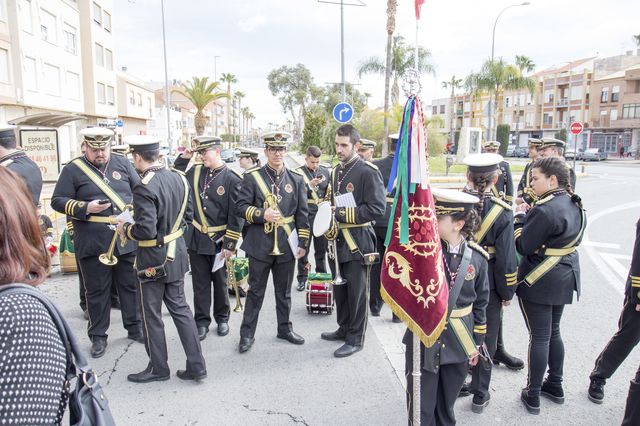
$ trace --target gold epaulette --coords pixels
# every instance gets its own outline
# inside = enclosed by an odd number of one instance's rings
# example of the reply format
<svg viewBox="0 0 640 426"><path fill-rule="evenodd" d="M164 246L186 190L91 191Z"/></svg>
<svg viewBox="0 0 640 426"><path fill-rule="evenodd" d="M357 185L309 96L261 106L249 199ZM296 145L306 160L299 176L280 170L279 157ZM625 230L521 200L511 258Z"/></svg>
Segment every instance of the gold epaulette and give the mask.
<svg viewBox="0 0 640 426"><path fill-rule="evenodd" d="M364 161L366 165L367 165L375 170L379 170L378 166L377 166L374 164L368 161Z"/></svg>
<svg viewBox="0 0 640 426"><path fill-rule="evenodd" d="M493 202L499 205L505 209L506 210L513 210L513 207L509 204L500 198L493 196L491 198L492 203Z"/></svg>
<svg viewBox="0 0 640 426"><path fill-rule="evenodd" d="M152 179L155 175L155 172L151 171L153 172L150 172L141 180L142 184L147 185Z"/></svg>
<svg viewBox="0 0 640 426"><path fill-rule="evenodd" d="M186 176L186 174L182 171L172 167L171 170L171 171L179 174L183 176Z"/></svg>
<svg viewBox="0 0 640 426"><path fill-rule="evenodd" d="M245 171L245 174L250 173L252 173L260 170L262 168L259 166L255 166L255 167L248 169Z"/></svg>
<svg viewBox="0 0 640 426"><path fill-rule="evenodd" d="M303 171L298 168L296 169L288 169L292 172L301 176L303 176Z"/></svg>
<svg viewBox="0 0 640 426"><path fill-rule="evenodd" d="M555 197L555 195L551 194L550 195L544 198L537 200L535 203L536 206L540 205L549 201Z"/></svg>
<svg viewBox="0 0 640 426"><path fill-rule="evenodd" d="M112 155L116 155L121 157L125 157L127 156L119 152L113 151L111 151L111 152Z"/></svg>
<svg viewBox="0 0 640 426"><path fill-rule="evenodd" d="M229 168L230 171L232 172L242 180L243 178L243 174L242 174L238 171L234 169Z"/></svg>
<svg viewBox="0 0 640 426"><path fill-rule="evenodd" d="M486 260L490 260L490 256L488 252L484 250L481 246L476 243L472 241L469 241L468 243L469 247L473 249L483 256Z"/></svg>

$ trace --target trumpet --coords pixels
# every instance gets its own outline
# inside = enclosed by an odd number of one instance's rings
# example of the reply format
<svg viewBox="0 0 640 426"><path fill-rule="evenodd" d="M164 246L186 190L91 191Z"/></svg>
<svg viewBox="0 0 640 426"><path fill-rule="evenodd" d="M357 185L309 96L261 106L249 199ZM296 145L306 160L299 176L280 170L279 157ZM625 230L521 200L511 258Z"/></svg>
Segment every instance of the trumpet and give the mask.
<svg viewBox="0 0 640 426"><path fill-rule="evenodd" d="M278 237L278 229L280 225L279 221L275 222L264 222L264 232L269 233L273 232L274 236L274 245L272 250L268 255L277 256L284 254L279 250ZM269 208L273 209L277 208L278 202L276 196L271 193L266 196L263 206L265 210Z"/></svg>
<svg viewBox="0 0 640 426"><path fill-rule="evenodd" d="M228 258L225 262L227 271L228 286L234 290L235 294L236 301L236 305L233 310L235 312L243 312L243 305L241 301L239 290L239 284L236 279L235 274L234 264L232 258Z"/></svg>
<svg viewBox="0 0 640 426"><path fill-rule="evenodd" d="M116 243L118 237L118 233L115 224L112 225L109 225L110 229L112 226L114 230L114 234L108 249L106 253L99 255L99 261L103 264L109 266L113 266L117 264L119 259L114 255ZM120 235L120 244L122 248L126 245L127 241L126 237ZM124 210L128 210L132 209L132 205L128 204L130 205L126 205ZM115 217L111 215L112 223L116 223L117 223Z"/></svg>
<svg viewBox="0 0 640 426"><path fill-rule="evenodd" d="M337 247L338 226L334 218L332 218L330 224L329 229L324 235L330 243L327 248L329 258L334 260L335 274L334 285L341 285L346 284L346 280L341 277L339 266L339 262L337 252L338 252Z"/></svg>

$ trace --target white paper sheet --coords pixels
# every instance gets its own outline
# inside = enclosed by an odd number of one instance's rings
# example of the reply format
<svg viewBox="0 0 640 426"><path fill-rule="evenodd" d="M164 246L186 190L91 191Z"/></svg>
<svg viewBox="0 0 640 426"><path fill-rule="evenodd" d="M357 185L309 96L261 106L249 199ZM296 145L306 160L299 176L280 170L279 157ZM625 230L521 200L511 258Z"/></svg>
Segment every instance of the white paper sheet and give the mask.
<svg viewBox="0 0 640 426"><path fill-rule="evenodd" d="M124 221L125 223L129 223L134 224L135 222L129 210L125 210L119 214L116 218L119 221Z"/></svg>
<svg viewBox="0 0 640 426"><path fill-rule="evenodd" d="M215 256L212 272L215 272L221 268L225 265L225 258L222 251Z"/></svg>
<svg viewBox="0 0 640 426"><path fill-rule="evenodd" d="M298 247L299 241L297 231L296 229L293 229L291 234L290 234L288 238L288 242L294 256L295 257L297 258Z"/></svg>
<svg viewBox="0 0 640 426"><path fill-rule="evenodd" d="M336 206L339 207L348 207L346 208L353 207L353 208L357 207L355 200L352 193L351 192L347 192L347 193L339 195L335 197Z"/></svg>

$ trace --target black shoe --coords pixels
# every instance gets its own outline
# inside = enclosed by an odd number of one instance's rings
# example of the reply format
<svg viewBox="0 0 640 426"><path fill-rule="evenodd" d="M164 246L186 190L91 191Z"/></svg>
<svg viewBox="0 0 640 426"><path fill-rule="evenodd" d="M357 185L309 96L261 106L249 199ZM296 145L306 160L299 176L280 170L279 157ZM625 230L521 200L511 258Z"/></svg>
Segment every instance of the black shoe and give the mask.
<svg viewBox="0 0 640 426"><path fill-rule="evenodd" d="M464 382L459 392L458 397L466 397L471 395L470 384L471 383L465 382Z"/></svg>
<svg viewBox="0 0 640 426"><path fill-rule="evenodd" d="M96 338L92 340L91 353L92 358L99 358L103 356L105 354L107 345L107 340L104 338Z"/></svg>
<svg viewBox="0 0 640 426"><path fill-rule="evenodd" d="M197 327L198 336L200 341L204 340L205 339L207 335L209 330L208 327L207 327L201 326L203 327Z"/></svg>
<svg viewBox="0 0 640 426"><path fill-rule="evenodd" d="M521 400L527 410L530 414L538 415L540 412L540 401L539 397L528 396L528 391L526 388L521 391Z"/></svg>
<svg viewBox="0 0 640 426"><path fill-rule="evenodd" d="M253 338L241 337L238 348L240 353L243 353L247 351L251 348L255 341L255 338Z"/></svg>
<svg viewBox="0 0 640 426"><path fill-rule="evenodd" d="M83 313L83 318L88 321L89 319L89 315L88 310L85 309Z"/></svg>
<svg viewBox="0 0 640 426"><path fill-rule="evenodd" d="M590 382L590 385L588 391L588 399L597 404L602 404L604 397L604 387L606 380L601 378L593 377Z"/></svg>
<svg viewBox="0 0 640 426"><path fill-rule="evenodd" d="M392 322L395 323L401 323L402 321L401 319L394 314L392 317Z"/></svg>
<svg viewBox="0 0 640 426"><path fill-rule="evenodd" d="M477 414L481 414L486 406L488 406L488 405L490 401L490 394L488 393L483 397L479 395L475 395L473 396L472 405L472 411Z"/></svg>
<svg viewBox="0 0 640 426"><path fill-rule="evenodd" d="M127 339L133 340L139 343L144 343L144 338L142 330L137 330L139 331L129 331L127 335Z"/></svg>
<svg viewBox="0 0 640 426"><path fill-rule="evenodd" d="M176 374L179 379L184 380L192 380L199 381L205 379L207 376L207 371L205 370L199 372L195 372L188 370L177 370Z"/></svg>
<svg viewBox="0 0 640 426"><path fill-rule="evenodd" d="M155 381L164 381L169 380L170 376L169 374L165 375L160 375L152 372L151 368L147 367L144 371L137 373L128 375L126 380L136 383L147 383Z"/></svg>
<svg viewBox="0 0 640 426"><path fill-rule="evenodd" d="M497 350L493 357L493 362L495 365L504 364L508 368L512 370L520 370L524 368L524 362L520 359L509 354L503 350Z"/></svg>
<svg viewBox="0 0 640 426"><path fill-rule="evenodd" d="M226 336L229 332L229 327L227 322L222 322L217 325L217 334L220 336Z"/></svg>
<svg viewBox="0 0 640 426"><path fill-rule="evenodd" d="M374 308L370 308L370 310L371 316L375 317L379 317L380 315L380 309Z"/></svg>
<svg viewBox="0 0 640 426"><path fill-rule="evenodd" d="M561 384L554 384L546 380L542 383L541 391L541 395L546 397L552 401L557 404L563 404L565 399L563 389Z"/></svg>
<svg viewBox="0 0 640 426"><path fill-rule="evenodd" d="M306 286L306 282L304 281L300 281L302 282L298 282L297 287L297 291L304 291Z"/></svg>
<svg viewBox="0 0 640 426"><path fill-rule="evenodd" d="M338 331L334 331L332 332L325 332L321 333L321 339L329 341L345 341L345 336L341 335Z"/></svg>
<svg viewBox="0 0 640 426"><path fill-rule="evenodd" d="M111 307L112 309L121 310L121 306L120 301L119 299L112 299L111 302Z"/></svg>
<svg viewBox="0 0 640 426"><path fill-rule="evenodd" d="M305 342L304 338L301 336L292 331L287 332L289 333L283 334L278 333L277 338L286 340L293 344L300 345L304 344Z"/></svg>
<svg viewBox="0 0 640 426"><path fill-rule="evenodd" d="M238 288L238 292L240 296L241 297L246 297L247 295L246 291L241 287Z"/></svg>
<svg viewBox="0 0 640 426"><path fill-rule="evenodd" d="M341 358L350 356L362 350L362 346L360 345L355 346L353 345L345 344L343 345L334 352L334 356L338 358Z"/></svg>

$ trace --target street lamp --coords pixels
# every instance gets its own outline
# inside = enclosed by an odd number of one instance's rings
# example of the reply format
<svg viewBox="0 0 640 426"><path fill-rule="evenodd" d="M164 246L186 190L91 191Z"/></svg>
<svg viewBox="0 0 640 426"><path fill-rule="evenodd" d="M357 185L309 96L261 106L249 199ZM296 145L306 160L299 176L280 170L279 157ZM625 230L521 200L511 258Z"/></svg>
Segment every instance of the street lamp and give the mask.
<svg viewBox="0 0 640 426"><path fill-rule="evenodd" d="M495 34L497 23L501 15L507 10L514 7L527 6L531 4L531 3L527 1L520 4L516 4L510 5L501 10L497 16L494 23L492 36L491 59L491 63L493 66L494 58L495 38ZM489 119L487 135L487 140L492 140L493 120L493 93L491 93L488 107Z"/></svg>
<svg viewBox="0 0 640 426"><path fill-rule="evenodd" d="M214 113L215 127L214 136L218 136L218 116L217 112L218 108L217 101L214 101ZM214 57L214 83L217 83L217 58L219 58L222 56L216 55Z"/></svg>

